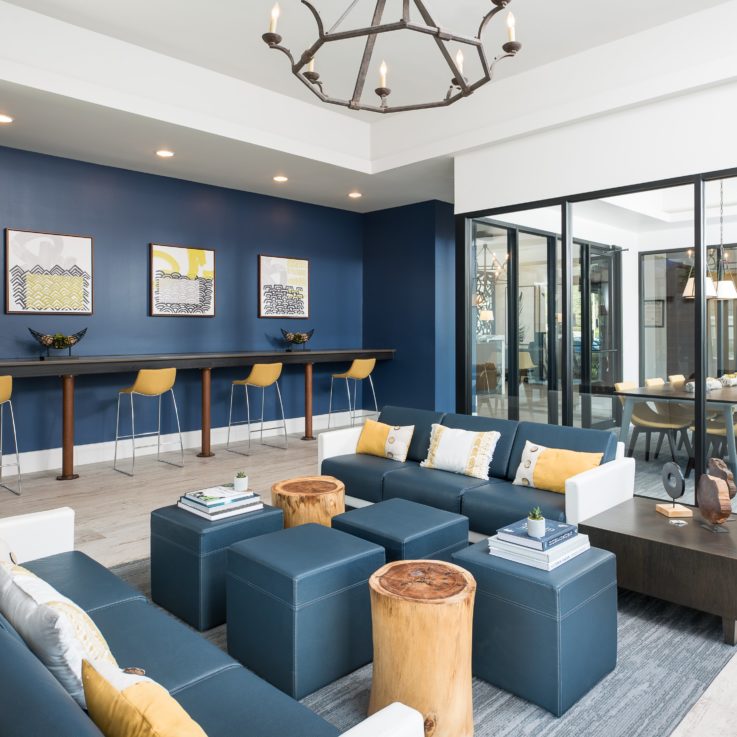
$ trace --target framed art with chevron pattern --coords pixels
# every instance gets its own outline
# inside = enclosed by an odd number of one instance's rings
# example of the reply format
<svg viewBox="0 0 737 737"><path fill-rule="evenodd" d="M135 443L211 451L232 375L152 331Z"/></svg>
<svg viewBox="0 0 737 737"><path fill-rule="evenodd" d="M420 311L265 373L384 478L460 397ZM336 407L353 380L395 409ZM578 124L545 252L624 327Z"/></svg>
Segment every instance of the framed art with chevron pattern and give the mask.
<svg viewBox="0 0 737 737"><path fill-rule="evenodd" d="M6 274L6 314L62 314L93 315L93 237L18 230L8 228L5 232L6 238L5 260Z"/></svg>
<svg viewBox="0 0 737 737"><path fill-rule="evenodd" d="M150 316L198 317L215 317L215 250L181 246L157 244L151 243L150 248Z"/></svg>

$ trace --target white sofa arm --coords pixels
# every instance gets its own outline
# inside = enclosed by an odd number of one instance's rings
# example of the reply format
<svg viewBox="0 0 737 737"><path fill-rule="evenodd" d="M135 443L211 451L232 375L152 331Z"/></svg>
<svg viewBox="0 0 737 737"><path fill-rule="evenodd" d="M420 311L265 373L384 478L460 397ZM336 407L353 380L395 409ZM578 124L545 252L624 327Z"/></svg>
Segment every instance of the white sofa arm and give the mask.
<svg viewBox="0 0 737 737"><path fill-rule="evenodd" d="M342 735L342 737L424 737L424 724L422 715L417 711L401 703L395 702L376 713Z"/></svg>
<svg viewBox="0 0 737 737"><path fill-rule="evenodd" d="M318 435L318 473L320 473L323 459L344 455L355 454L359 438L362 432L363 426L357 426L327 432L323 432Z"/></svg>
<svg viewBox="0 0 737 737"><path fill-rule="evenodd" d="M74 549L74 512L69 506L51 510L0 519L0 538L5 541L19 564Z"/></svg>
<svg viewBox="0 0 737 737"><path fill-rule="evenodd" d="M632 498L634 494L635 462L634 458L621 458L606 463L567 479L565 486L565 499L566 521L573 524L578 523Z"/></svg>

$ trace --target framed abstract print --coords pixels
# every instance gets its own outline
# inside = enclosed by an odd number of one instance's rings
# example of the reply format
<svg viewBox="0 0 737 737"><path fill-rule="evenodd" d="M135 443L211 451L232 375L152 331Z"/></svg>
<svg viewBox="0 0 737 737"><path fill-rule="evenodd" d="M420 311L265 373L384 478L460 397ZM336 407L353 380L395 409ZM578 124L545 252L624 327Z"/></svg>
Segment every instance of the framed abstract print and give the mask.
<svg viewBox="0 0 737 737"><path fill-rule="evenodd" d="M213 250L152 243L150 247L150 316L186 316L213 317L215 313L215 254Z"/></svg>
<svg viewBox="0 0 737 737"><path fill-rule="evenodd" d="M259 255L259 318L309 318L309 260Z"/></svg>

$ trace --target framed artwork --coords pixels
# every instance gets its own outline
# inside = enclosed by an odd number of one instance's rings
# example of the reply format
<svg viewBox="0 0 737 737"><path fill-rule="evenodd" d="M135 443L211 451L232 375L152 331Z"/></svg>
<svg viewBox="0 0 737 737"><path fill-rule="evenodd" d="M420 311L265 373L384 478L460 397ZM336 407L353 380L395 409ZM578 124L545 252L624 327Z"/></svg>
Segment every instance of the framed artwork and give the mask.
<svg viewBox="0 0 737 737"><path fill-rule="evenodd" d="M259 318L309 318L309 260L259 255Z"/></svg>
<svg viewBox="0 0 737 737"><path fill-rule="evenodd" d="M5 264L6 274L6 314L64 314L89 315L93 313L93 237L9 229L5 230L6 240Z"/></svg>
<svg viewBox="0 0 737 737"><path fill-rule="evenodd" d="M213 317L215 313L215 254L214 250L151 243L150 248L150 316L197 317Z"/></svg>
<svg viewBox="0 0 737 737"><path fill-rule="evenodd" d="M643 305L643 326L647 328L664 328L664 308L665 302L661 299L644 300Z"/></svg>

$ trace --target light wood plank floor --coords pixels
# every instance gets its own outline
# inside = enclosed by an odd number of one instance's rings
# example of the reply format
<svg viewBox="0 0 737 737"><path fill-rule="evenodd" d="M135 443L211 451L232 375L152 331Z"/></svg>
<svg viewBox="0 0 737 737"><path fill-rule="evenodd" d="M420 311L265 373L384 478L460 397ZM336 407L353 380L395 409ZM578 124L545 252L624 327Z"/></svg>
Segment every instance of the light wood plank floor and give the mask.
<svg viewBox="0 0 737 737"><path fill-rule="evenodd" d="M290 437L288 450L261 445L254 441L250 456L243 456L229 452L222 447L214 447L217 456L208 459L198 458L195 450L186 452L184 469L158 462L152 456L137 458L136 475L132 478L114 471L109 463L79 466L80 479L62 482L56 480L54 472L29 475L23 478L23 496L17 497L0 488L0 518L66 506L72 507L76 514L76 547L106 566L110 566L147 557L149 553L149 517L152 510L175 502L183 492L231 481L236 471L245 470L249 476L249 486L269 501L273 482L296 476L316 474L317 442L303 441L296 435ZM178 462L178 453L162 455Z"/></svg>
<svg viewBox="0 0 737 737"><path fill-rule="evenodd" d="M136 477L130 478L114 471L109 463L79 466L80 479L69 482L57 482L52 472L24 477L24 495L18 498L0 488L0 517L32 512L69 505L76 511L76 547L105 565L110 566L147 557L149 553L149 515L152 510L175 502L183 492L231 480L236 470L245 470L249 476L250 486L270 501L270 487L277 480L316 473L317 443L301 441L297 435L290 437L288 451L253 443L251 455L246 457L227 452L223 447L215 447L216 457L209 459L198 459L194 450L186 452L184 469L158 463L152 456L138 459ZM672 737L737 737L737 728L730 713L737 676L737 658L733 658L672 735ZM166 457L176 458L176 453Z"/></svg>

